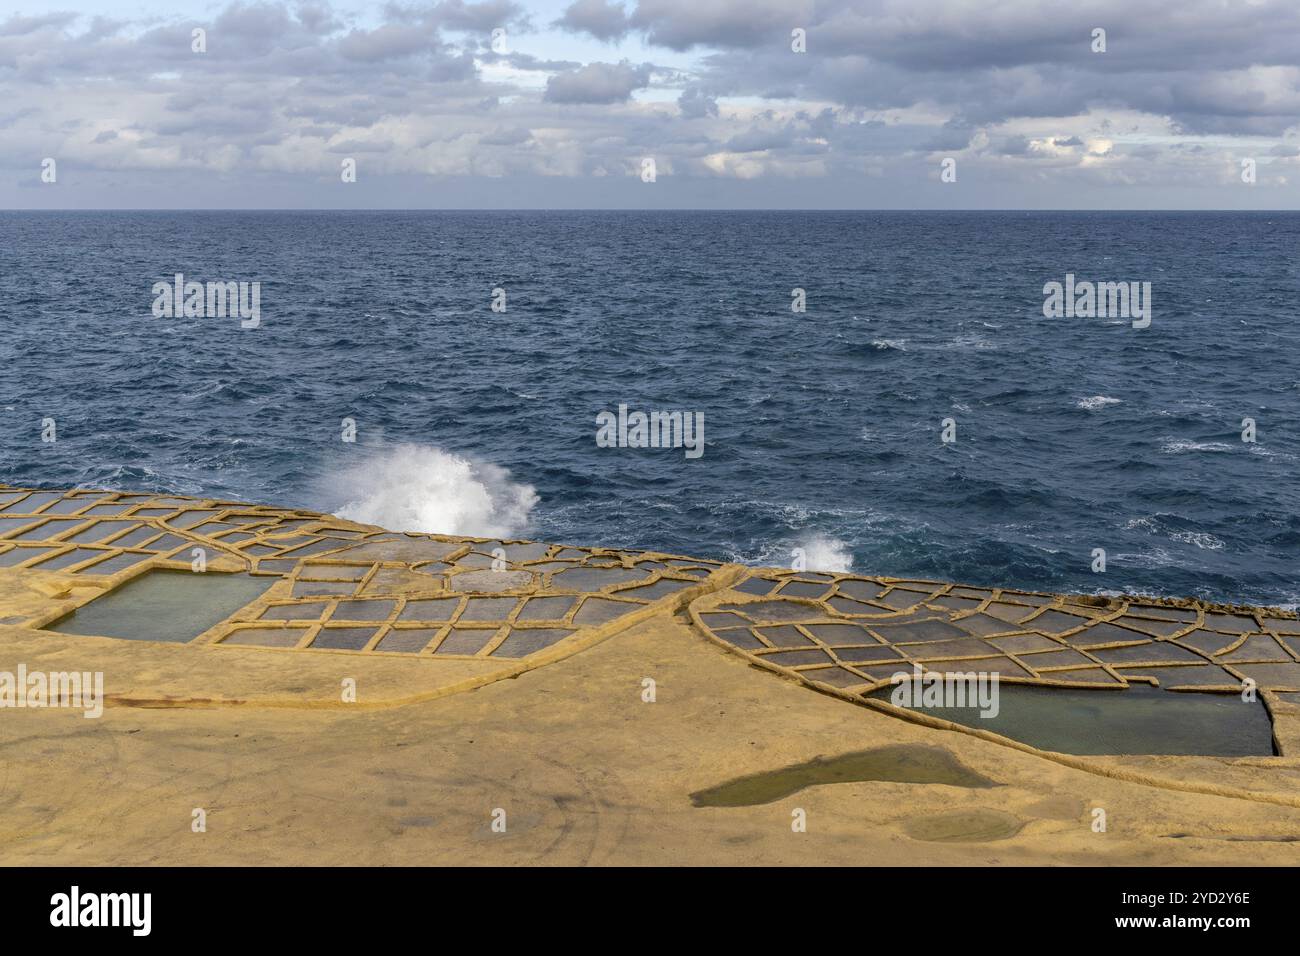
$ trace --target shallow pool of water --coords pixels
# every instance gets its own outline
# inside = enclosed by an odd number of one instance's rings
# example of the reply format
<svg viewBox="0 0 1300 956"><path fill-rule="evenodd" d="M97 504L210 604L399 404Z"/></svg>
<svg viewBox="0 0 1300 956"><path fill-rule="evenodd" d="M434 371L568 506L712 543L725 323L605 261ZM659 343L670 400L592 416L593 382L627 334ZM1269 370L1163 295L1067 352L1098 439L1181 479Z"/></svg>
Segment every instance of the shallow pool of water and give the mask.
<svg viewBox="0 0 1300 956"><path fill-rule="evenodd" d="M136 640L183 642L191 640L257 598L279 579L274 577L223 573L162 570L147 573L96 599L56 622L46 625L43 629L67 634L104 636Z"/></svg>
<svg viewBox="0 0 1300 956"><path fill-rule="evenodd" d="M986 788L996 786L993 781L964 766L950 753L942 748L907 744L900 744L810 761L740 778L691 794L693 805L701 807L736 807L770 803L811 786L870 781L882 781L921 784L940 784L972 788Z"/></svg>
<svg viewBox="0 0 1300 956"><path fill-rule="evenodd" d="M1121 690L1090 690L1060 689L1000 684L998 714L985 719L977 709L964 707L911 708L921 713L1006 736L1044 750L1081 755L1191 755L1236 756L1272 755L1274 751L1271 722L1262 702L1244 702L1239 694L1172 692L1143 685ZM887 701L893 688L885 688L872 695Z"/></svg>

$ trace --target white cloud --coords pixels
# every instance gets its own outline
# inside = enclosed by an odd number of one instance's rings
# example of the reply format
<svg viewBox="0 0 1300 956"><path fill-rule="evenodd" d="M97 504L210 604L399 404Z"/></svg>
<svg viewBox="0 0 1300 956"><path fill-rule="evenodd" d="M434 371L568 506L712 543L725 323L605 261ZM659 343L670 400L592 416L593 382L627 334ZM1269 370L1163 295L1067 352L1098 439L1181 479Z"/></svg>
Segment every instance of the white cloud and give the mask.
<svg viewBox="0 0 1300 956"><path fill-rule="evenodd" d="M231 4L207 19L115 20L60 14L11 17L0 24L0 206L64 201L38 189L40 159L52 155L77 172L78 202L115 202L125 184L137 203L164 172L233 206L248 198L241 175L259 175L332 204L340 194L328 183L341 155L356 155L374 197L389 176L636 180L640 157L651 155L681 183L693 179L764 185L754 202L806 202L817 179L832 206L847 193L892 204L921 196L936 156L961 155L966 183L973 167L988 171L983 200L1002 207L1031 201L1041 185L1059 192L1114 185L1117 204L1139 204L1145 185L1174 182L1204 189L1206 206L1227 206L1243 194L1231 172L1242 154L1261 158L1258 192L1274 191L1277 204L1298 204L1280 190L1300 142L1300 7L1287 0L1230 8L1213 0L1092 0L1062 9L1046 0L991 5L977 0L821 0L576 0L551 27L525 4L502 0L391 4L359 21L340 6L270 1ZM571 55L592 45L578 34L618 43L618 57L640 42L647 56L613 62ZM1107 53L1091 54L1087 42L1093 24L1107 25ZM496 25L509 28L511 53L493 52L489 36ZM189 34L196 25L208 30L208 53L192 53ZM790 50L790 30L807 29L808 52ZM631 202L681 196L670 183ZM391 196L405 195L409 181L394 179ZM971 196L955 189L944 196L959 204ZM650 61L663 50L673 68ZM863 176L880 185L862 194Z"/></svg>

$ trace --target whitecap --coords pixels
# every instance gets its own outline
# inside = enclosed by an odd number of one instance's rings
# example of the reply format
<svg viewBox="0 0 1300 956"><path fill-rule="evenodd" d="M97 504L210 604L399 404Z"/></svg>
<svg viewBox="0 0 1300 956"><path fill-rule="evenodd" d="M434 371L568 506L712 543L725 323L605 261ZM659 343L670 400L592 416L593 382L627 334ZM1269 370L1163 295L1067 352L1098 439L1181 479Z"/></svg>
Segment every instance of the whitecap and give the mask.
<svg viewBox="0 0 1300 956"><path fill-rule="evenodd" d="M1088 410L1096 410L1107 406L1121 403L1121 399L1105 396L1093 396L1082 398L1076 401L1076 407Z"/></svg>
<svg viewBox="0 0 1300 956"><path fill-rule="evenodd" d="M1203 550L1222 550L1225 544L1214 535L1206 532L1181 531L1172 533L1170 537L1174 540L1192 544Z"/></svg>
<svg viewBox="0 0 1300 956"><path fill-rule="evenodd" d="M1195 452L1224 452L1231 451L1234 446L1221 442L1197 442L1189 440L1169 440L1162 447L1162 451L1167 454L1172 454L1190 451Z"/></svg>

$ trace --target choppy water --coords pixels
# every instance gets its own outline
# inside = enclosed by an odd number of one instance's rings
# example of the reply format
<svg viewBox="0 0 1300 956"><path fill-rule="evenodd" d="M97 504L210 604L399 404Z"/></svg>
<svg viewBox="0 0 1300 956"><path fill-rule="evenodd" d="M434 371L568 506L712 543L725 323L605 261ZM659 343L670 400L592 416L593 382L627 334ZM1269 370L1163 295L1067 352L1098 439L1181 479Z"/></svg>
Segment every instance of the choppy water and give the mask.
<svg viewBox="0 0 1300 956"><path fill-rule="evenodd" d="M4 318L0 482L151 489L336 509L414 530L508 532L576 543L634 546L781 565L802 545L813 563L873 572L1050 589L1139 591L1279 603L1300 601L1299 214L870 213L0 213L0 316ZM1148 330L1102 319L1044 319L1042 285L1070 272L1082 279L1151 281L1155 319ZM707 452L695 461L677 451L596 448L595 415L622 402L635 409L703 411ZM261 281L262 327L245 331L234 319L154 319L151 286L179 272L198 280ZM791 288L807 289L808 313L791 313ZM507 289L508 312L490 311L492 288ZM1240 441L1244 417L1258 421L1258 443ZM1107 549L1107 573L1091 573L1092 549ZM942 419L957 421L957 443L940 443ZM357 420L357 443L339 440L344 417ZM45 417L56 419L57 442L40 441Z"/></svg>

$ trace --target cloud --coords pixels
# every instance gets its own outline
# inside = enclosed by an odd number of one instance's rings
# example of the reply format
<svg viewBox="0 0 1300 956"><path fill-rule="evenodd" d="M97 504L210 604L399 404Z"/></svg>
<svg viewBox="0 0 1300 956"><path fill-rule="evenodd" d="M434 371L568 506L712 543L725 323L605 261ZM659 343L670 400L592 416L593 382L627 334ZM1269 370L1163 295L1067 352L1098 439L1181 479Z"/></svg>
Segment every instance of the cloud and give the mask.
<svg viewBox="0 0 1300 956"><path fill-rule="evenodd" d="M497 129L485 134L478 139L480 143L486 145L514 146L529 142L532 138L532 132L525 128L512 128L510 129Z"/></svg>
<svg viewBox="0 0 1300 956"><path fill-rule="evenodd" d="M555 75L548 80L545 95L545 100L556 103L579 104L606 104L623 102L629 99L634 90L646 87L650 80L650 67L645 64L635 67L625 61L617 64L594 62L575 70Z"/></svg>
<svg viewBox="0 0 1300 956"><path fill-rule="evenodd" d="M654 155L661 175L654 191L641 189L629 202L730 196L727 183L779 182L763 203L840 204L846 195L865 203L963 202L966 182L983 184L976 200L1006 207L1096 189L1120 202L1152 205L1149 190L1185 189L1212 205L1231 205L1244 191L1225 192L1242 155L1260 158L1259 195L1280 184L1300 153L1300 6L1289 0L1223 4L1216 0L1086 0L1063 7L1054 0L928 0L922 9L912 0L575 0L553 24L533 28L527 0L394 0L363 15L335 0L232 2L199 20L184 16L129 20L58 13L0 19L0 203L149 201L151 185L176 176L166 195L201 194L236 206L255 180L273 197L298 190L305 203L409 196L412 183L512 178L535 185L497 191L526 203L559 195L559 180L573 180L578 195L609 196L636 182L639 158ZM939 157L961 156L962 179L939 200L926 190ZM618 45L618 57L646 43L645 62L592 60L590 38ZM71 172L46 191L28 189L47 155ZM337 186L339 156L357 157L362 175L351 192ZM491 31L508 29L510 52L491 50ZM1107 29L1107 52L1091 52L1091 29ZM191 51L191 30L207 30L208 53ZM793 29L806 30L807 52L791 50ZM1271 202L1300 202L1277 190Z"/></svg>
<svg viewBox="0 0 1300 956"><path fill-rule="evenodd" d="M697 87L692 86L682 92L678 99L678 105L682 116L688 118L717 117L719 111L716 99L704 93Z"/></svg>
<svg viewBox="0 0 1300 956"><path fill-rule="evenodd" d="M438 44L437 33L430 27L413 29L408 25L389 24L373 30L353 30L339 41L338 52L346 59L369 63L419 55L425 53Z"/></svg>
<svg viewBox="0 0 1300 956"><path fill-rule="evenodd" d="M523 8L512 0L488 0L478 3L466 3L461 0L443 0L429 9L428 19L449 30L488 32L497 28L505 28L510 24L518 22L523 15Z"/></svg>
<svg viewBox="0 0 1300 956"><path fill-rule="evenodd" d="M602 41L611 41L620 39L626 35L631 27L622 2L614 3L607 0L575 0L566 9L561 17L555 21L555 25L565 30L576 33L586 33Z"/></svg>
<svg viewBox="0 0 1300 956"><path fill-rule="evenodd" d="M725 48L748 48L779 43L788 48L792 28L807 26L814 18L814 3L810 0L639 0L630 23L645 35L648 42L680 51L702 46Z"/></svg>

